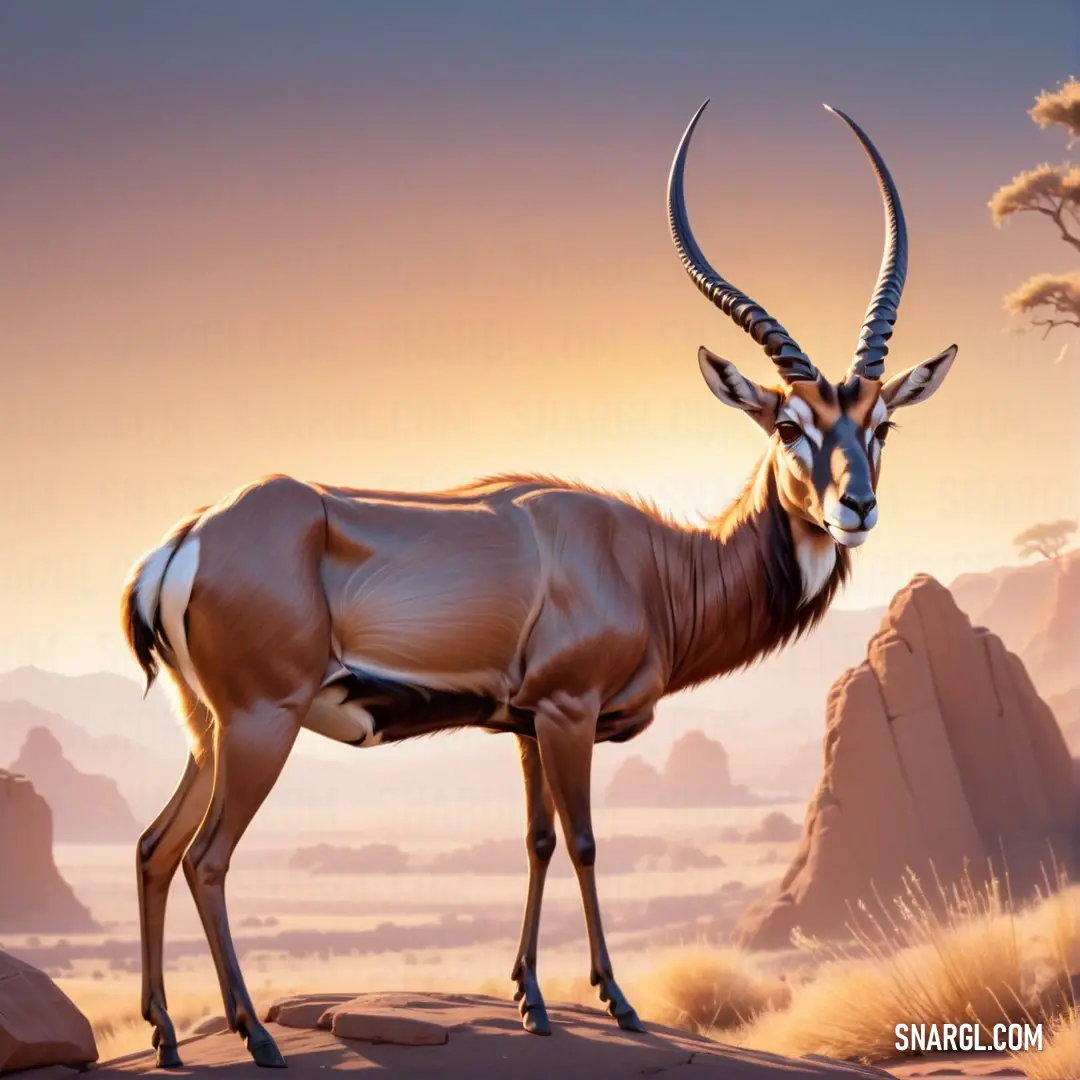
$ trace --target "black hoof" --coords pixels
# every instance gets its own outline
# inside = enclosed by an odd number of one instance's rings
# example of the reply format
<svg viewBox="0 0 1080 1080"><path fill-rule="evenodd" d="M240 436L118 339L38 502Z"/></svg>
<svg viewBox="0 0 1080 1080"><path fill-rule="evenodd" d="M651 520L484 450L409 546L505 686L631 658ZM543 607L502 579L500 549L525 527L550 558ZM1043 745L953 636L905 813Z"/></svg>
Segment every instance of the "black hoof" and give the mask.
<svg viewBox="0 0 1080 1080"><path fill-rule="evenodd" d="M646 1033L646 1029L632 1008L629 1012L614 1016L619 1026L622 1030L638 1033Z"/></svg>
<svg viewBox="0 0 1080 1080"><path fill-rule="evenodd" d="M248 1050L257 1066L269 1068L287 1068L287 1064L277 1047L272 1037L268 1035L256 1042L248 1041Z"/></svg>
<svg viewBox="0 0 1080 1080"><path fill-rule="evenodd" d="M184 1067L176 1046L169 1046L159 1045L156 1054L156 1067L164 1069Z"/></svg>
<svg viewBox="0 0 1080 1080"><path fill-rule="evenodd" d="M534 972L522 960L511 977L517 981L517 989L514 995L514 1000L520 1002L519 1008L523 1027L529 1033L546 1036L551 1034L551 1027L545 1004Z"/></svg>
<svg viewBox="0 0 1080 1080"><path fill-rule="evenodd" d="M525 1031L535 1035L546 1036L551 1036L551 1027L546 1008L542 1003L522 1009L522 1025Z"/></svg>

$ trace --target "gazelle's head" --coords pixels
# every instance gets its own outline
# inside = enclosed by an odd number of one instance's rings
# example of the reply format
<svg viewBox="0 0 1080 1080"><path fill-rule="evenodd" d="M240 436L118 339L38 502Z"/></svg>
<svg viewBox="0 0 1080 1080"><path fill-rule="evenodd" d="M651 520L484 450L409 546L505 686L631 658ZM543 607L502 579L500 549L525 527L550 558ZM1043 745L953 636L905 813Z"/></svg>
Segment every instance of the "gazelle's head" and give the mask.
<svg viewBox="0 0 1080 1080"><path fill-rule="evenodd" d="M883 382L885 360L906 273L907 233L897 191L882 159L863 131L847 115L832 109L855 133L872 163L882 191L886 218L886 244L879 276L851 364L839 384L826 380L785 329L760 306L721 277L705 259L690 230L683 190L685 162L690 140L707 101L691 120L676 153L669 180L668 205L672 237L686 269L699 289L759 343L776 366L782 385L765 388L742 375L734 365L702 347L699 351L700 368L711 390L722 402L746 412L770 437L778 492L788 512L827 533L844 547L859 547L878 520L877 489L883 449L896 409L927 400L942 383L957 353L956 346Z"/></svg>

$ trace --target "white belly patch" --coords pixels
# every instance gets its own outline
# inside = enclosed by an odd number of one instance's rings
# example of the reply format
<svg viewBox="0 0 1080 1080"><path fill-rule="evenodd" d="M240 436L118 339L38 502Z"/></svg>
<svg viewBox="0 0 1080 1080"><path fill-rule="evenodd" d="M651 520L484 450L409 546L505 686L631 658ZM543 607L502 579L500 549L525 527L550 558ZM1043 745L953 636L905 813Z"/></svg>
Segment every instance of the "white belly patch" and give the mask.
<svg viewBox="0 0 1080 1080"><path fill-rule="evenodd" d="M344 702L347 688L339 684L331 684L317 694L302 725L305 729L339 742L365 747L379 745L380 735L375 732L374 717L358 702Z"/></svg>

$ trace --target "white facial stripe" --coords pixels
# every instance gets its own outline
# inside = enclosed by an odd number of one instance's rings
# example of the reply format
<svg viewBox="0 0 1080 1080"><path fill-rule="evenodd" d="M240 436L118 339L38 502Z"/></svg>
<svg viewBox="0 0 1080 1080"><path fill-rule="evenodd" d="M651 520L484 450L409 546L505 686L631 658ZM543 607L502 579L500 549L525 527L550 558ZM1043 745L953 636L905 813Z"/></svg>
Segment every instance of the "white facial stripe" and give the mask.
<svg viewBox="0 0 1080 1080"><path fill-rule="evenodd" d="M785 410L791 414L786 418L796 423L802 428L806 435L819 449L823 444L823 436L816 426L813 413L809 406L799 398L793 397L786 402Z"/></svg>
<svg viewBox="0 0 1080 1080"><path fill-rule="evenodd" d="M889 411L884 401L879 397L874 406L871 415L871 428L875 429L882 423L888 419Z"/></svg>
<svg viewBox="0 0 1080 1080"><path fill-rule="evenodd" d="M881 450L881 444L879 440L874 439L871 446L871 451L873 468L876 474L879 467Z"/></svg>
<svg viewBox="0 0 1080 1080"><path fill-rule="evenodd" d="M813 464L812 453L810 447L805 439L800 439L786 448L795 456L798 461L808 472L812 470Z"/></svg>

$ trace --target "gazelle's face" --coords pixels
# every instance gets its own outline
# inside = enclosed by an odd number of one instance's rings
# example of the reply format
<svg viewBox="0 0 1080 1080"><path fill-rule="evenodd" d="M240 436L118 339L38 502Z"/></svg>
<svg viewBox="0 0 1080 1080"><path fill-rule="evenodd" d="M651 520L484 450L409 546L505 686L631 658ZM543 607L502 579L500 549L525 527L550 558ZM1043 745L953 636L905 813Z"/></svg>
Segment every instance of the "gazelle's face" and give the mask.
<svg viewBox="0 0 1080 1080"><path fill-rule="evenodd" d="M702 348L698 359L709 386L719 399L748 413L771 437L778 493L789 513L828 533L838 545L851 548L861 546L878 520L877 489L884 447L896 409L925 400L941 385L957 352L955 346L883 383L856 375L836 385L819 376L816 381L797 381L776 389L762 387L741 375L734 366Z"/></svg>
<svg viewBox="0 0 1080 1080"><path fill-rule="evenodd" d="M772 437L777 446L776 459L778 487L786 508L828 532L837 543L848 548L862 544L878 519L876 492L882 449L890 426L889 411L881 397L881 383L856 376L849 382L834 385L821 378L816 382L797 383L787 388L776 412Z"/></svg>

